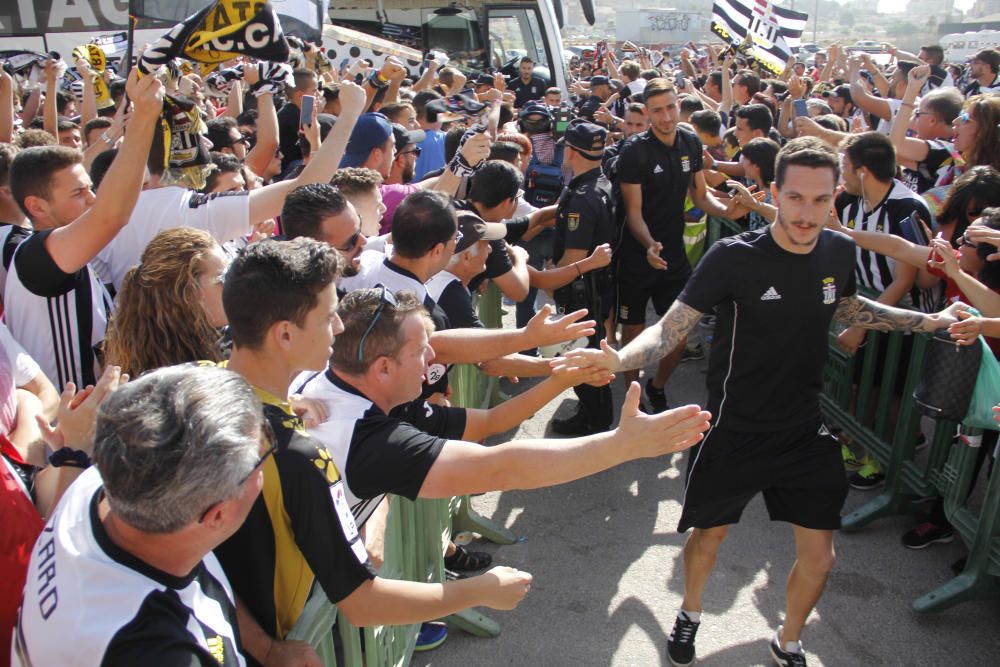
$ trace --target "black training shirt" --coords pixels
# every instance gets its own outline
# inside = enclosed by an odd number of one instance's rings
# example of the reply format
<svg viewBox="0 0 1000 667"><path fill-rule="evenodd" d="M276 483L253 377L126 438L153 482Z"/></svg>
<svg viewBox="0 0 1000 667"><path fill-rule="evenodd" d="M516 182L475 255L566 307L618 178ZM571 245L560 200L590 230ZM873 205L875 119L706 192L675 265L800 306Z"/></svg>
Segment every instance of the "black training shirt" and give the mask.
<svg viewBox="0 0 1000 667"><path fill-rule="evenodd" d="M654 240L663 244L662 256L668 263L667 274L686 274L690 269L683 241L685 200L694 174L703 169L702 144L694 132L682 127L677 127L674 146L667 146L656 137L652 128L631 137L623 144L617 164L619 184L640 184L642 188L642 215ZM619 252L624 258L622 265L624 271L635 269L642 271L653 270L645 260L646 249L629 233L625 233Z"/></svg>
<svg viewBox="0 0 1000 667"><path fill-rule="evenodd" d="M716 307L717 320L710 355L707 383L709 392L708 408L716 424L727 429L756 432L778 431L818 418L823 369L827 358L829 327L839 299L856 293L854 270L855 244L848 236L829 230L822 231L816 247L808 255L790 253L776 244L768 228L721 239L702 258L678 300L700 312L709 313Z"/></svg>
<svg viewBox="0 0 1000 667"><path fill-rule="evenodd" d="M573 178L561 195L557 208L557 214L553 245L553 261L557 263L562 259L566 249L585 250L589 255L599 244L610 243L614 240L616 229L614 214L614 205L610 182L603 176L599 165Z"/></svg>
<svg viewBox="0 0 1000 667"><path fill-rule="evenodd" d="M540 76L532 75L530 81L526 84L519 75L507 83L507 90L513 92L515 95L514 107L520 109L529 101L538 100L543 98L548 85Z"/></svg>

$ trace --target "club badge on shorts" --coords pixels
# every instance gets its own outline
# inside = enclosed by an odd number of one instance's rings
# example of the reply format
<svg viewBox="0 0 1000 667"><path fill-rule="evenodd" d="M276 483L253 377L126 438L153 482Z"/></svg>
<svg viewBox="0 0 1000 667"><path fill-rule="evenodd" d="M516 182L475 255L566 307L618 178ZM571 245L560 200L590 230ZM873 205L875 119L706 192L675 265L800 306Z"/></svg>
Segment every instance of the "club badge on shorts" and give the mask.
<svg viewBox="0 0 1000 667"><path fill-rule="evenodd" d="M836 300L836 286L834 277L827 277L822 280L822 286L823 304L828 305L833 304Z"/></svg>
<svg viewBox="0 0 1000 667"><path fill-rule="evenodd" d="M580 217L578 213L568 213L567 225L568 231L576 231L579 227L580 221Z"/></svg>

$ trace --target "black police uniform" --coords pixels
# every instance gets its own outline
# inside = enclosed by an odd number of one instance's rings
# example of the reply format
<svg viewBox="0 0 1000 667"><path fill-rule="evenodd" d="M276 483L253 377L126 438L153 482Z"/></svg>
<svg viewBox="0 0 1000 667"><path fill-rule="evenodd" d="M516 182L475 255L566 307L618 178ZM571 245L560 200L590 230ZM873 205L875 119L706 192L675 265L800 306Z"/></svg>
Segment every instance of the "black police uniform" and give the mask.
<svg viewBox="0 0 1000 667"><path fill-rule="evenodd" d="M617 164L618 184L641 184L643 218L653 239L663 245L662 258L669 264L666 270L654 269L646 259L647 249L625 228L615 258L617 293L617 320L623 324L644 324L647 301L652 299L657 315L663 315L683 288L691 272L683 241L685 201L694 175L703 169L702 145L695 132L678 126L673 146L668 146L658 139L652 128L632 136L621 147Z"/></svg>
<svg viewBox="0 0 1000 667"><path fill-rule="evenodd" d="M557 264L568 249L585 250L588 256L599 245L613 242L616 231L613 197L611 183L603 175L596 161L594 168L573 178L558 201L553 247L553 259ZM588 272L554 293L556 303L564 313L586 307L597 324L594 335L588 339L588 347L599 348L599 341L605 337L604 320L613 295L609 272L606 268ZM587 416L589 425L595 430L609 428L613 419L613 408L610 386L600 387L581 385L573 388L580 402L580 413Z"/></svg>

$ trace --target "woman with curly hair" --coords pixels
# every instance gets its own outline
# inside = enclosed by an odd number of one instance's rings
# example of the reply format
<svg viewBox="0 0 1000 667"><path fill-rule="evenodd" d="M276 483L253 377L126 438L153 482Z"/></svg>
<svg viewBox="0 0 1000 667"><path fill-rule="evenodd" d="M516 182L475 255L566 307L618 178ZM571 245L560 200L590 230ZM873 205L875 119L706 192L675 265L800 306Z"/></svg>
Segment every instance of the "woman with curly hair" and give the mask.
<svg viewBox="0 0 1000 667"><path fill-rule="evenodd" d="M180 363L201 360L220 361L224 358L220 330L228 323L222 305L222 284L228 263L225 254L209 233L198 229L179 227L161 232L149 243L141 258L141 262L126 274L116 300L116 309L105 339L106 363L121 366L123 372L135 377L149 370Z"/></svg>

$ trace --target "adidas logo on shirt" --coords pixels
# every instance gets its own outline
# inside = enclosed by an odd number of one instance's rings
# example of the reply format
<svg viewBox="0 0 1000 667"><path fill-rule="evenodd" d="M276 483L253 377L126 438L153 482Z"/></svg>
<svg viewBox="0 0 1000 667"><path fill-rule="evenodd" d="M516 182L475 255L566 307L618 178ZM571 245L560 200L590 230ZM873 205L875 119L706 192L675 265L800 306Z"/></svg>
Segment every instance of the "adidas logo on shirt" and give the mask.
<svg viewBox="0 0 1000 667"><path fill-rule="evenodd" d="M780 300L782 297L773 286L770 286L761 297L761 301L772 300Z"/></svg>
<svg viewBox="0 0 1000 667"><path fill-rule="evenodd" d="M663 173L663 169L662 168L658 163L653 170L653 174Z"/></svg>

